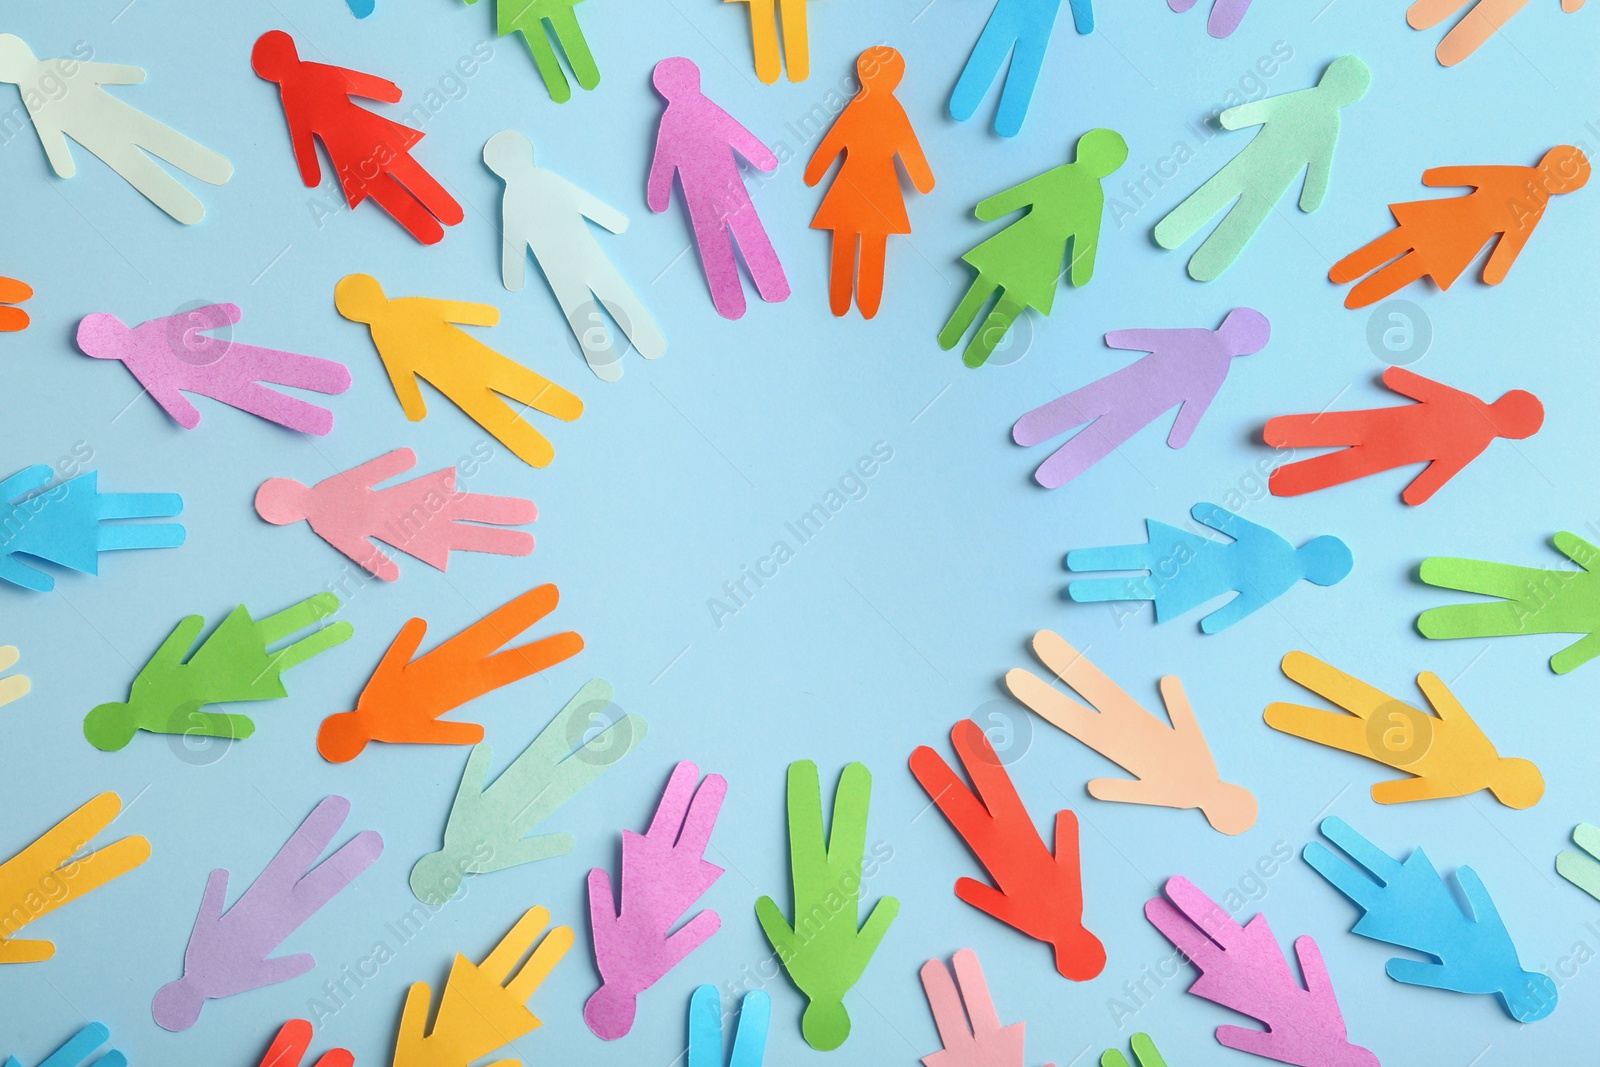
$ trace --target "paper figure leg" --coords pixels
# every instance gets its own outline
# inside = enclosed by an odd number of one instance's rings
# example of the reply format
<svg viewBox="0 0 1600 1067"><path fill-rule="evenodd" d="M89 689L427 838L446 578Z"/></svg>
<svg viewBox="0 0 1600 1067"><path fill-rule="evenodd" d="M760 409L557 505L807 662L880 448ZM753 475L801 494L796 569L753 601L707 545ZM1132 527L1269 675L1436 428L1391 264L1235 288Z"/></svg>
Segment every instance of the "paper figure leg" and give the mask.
<svg viewBox="0 0 1600 1067"><path fill-rule="evenodd" d="M1045 488L1056 488L1073 480L1111 454L1141 427L1137 420L1117 419L1112 415L1103 415L1092 421L1042 463L1034 477Z"/></svg>
<svg viewBox="0 0 1600 1067"><path fill-rule="evenodd" d="M938 337L939 346L945 350L952 350L999 287L980 274L974 280Z"/></svg>
<svg viewBox="0 0 1600 1067"><path fill-rule="evenodd" d="M613 268L593 282L596 296L639 353L645 359L657 359L665 353L667 345L666 338L642 301Z"/></svg>
<svg viewBox="0 0 1600 1067"><path fill-rule="evenodd" d="M248 382L240 385L227 396L226 402L240 410L291 430L316 436L325 436L333 429L334 417L330 410L304 400L277 391L257 382Z"/></svg>
<svg viewBox="0 0 1600 1067"><path fill-rule="evenodd" d="M353 627L349 622L339 621L319 629L314 633L272 654L272 670L282 673L348 640L353 634Z"/></svg>
<svg viewBox="0 0 1600 1067"><path fill-rule="evenodd" d="M122 550L178 547L184 543L185 531L181 524L171 523L136 525L109 525L106 520L130 518L168 517L178 514L182 507L181 498L174 494L104 494L99 497L99 517L101 521L96 530L96 550L100 552Z"/></svg>
<svg viewBox="0 0 1600 1067"><path fill-rule="evenodd" d="M857 252L857 234L835 230L832 236L829 294L830 298L830 309L837 318L847 314L854 294Z"/></svg>
<svg viewBox="0 0 1600 1067"><path fill-rule="evenodd" d="M204 218L204 206L200 200L152 159L130 142L104 154L104 161L135 189L176 221L188 225L196 224Z"/></svg>
<svg viewBox="0 0 1600 1067"><path fill-rule="evenodd" d="M778 257L752 203L748 201L727 218L728 227L737 243L759 294L766 302L781 302L790 296L790 288Z"/></svg>
<svg viewBox="0 0 1600 1067"><path fill-rule="evenodd" d="M1199 281L1210 281L1220 277L1237 258L1250 238L1272 212L1273 202L1254 187L1247 186L1219 225L1203 242L1189 262L1188 270L1192 278Z"/></svg>
<svg viewBox="0 0 1600 1067"><path fill-rule="evenodd" d="M1208 34L1216 38L1227 38L1237 29L1248 11L1251 0L1216 0L1208 21Z"/></svg>
<svg viewBox="0 0 1600 1067"><path fill-rule="evenodd" d="M736 321L746 313L746 302L733 245L733 238L721 217L716 217L708 221L694 220L695 237L713 304L720 316Z"/></svg>
<svg viewBox="0 0 1600 1067"><path fill-rule="evenodd" d="M470 417L525 462L534 467L546 467L554 458L554 448L547 439L493 390L485 389L471 396L461 398L458 403ZM524 402L524 410L529 406Z"/></svg>
<svg viewBox="0 0 1600 1067"><path fill-rule="evenodd" d="M1336 284L1346 284L1361 278L1413 249L1414 243L1405 233L1402 227L1397 226L1388 232L1342 258L1330 269L1329 280Z"/></svg>
<svg viewBox="0 0 1600 1067"><path fill-rule="evenodd" d="M393 159L387 172L413 194L430 213L446 226L458 225L464 218L464 211L460 205L433 175L424 168L408 153Z"/></svg>
<svg viewBox="0 0 1600 1067"><path fill-rule="evenodd" d="M135 145L197 179L213 186L221 186L231 178L233 171L232 163L223 156L160 122L140 113L133 129L133 141Z"/></svg>
<svg viewBox="0 0 1600 1067"><path fill-rule="evenodd" d="M860 236L860 265L856 284L858 305L864 318L873 319L880 307L884 284L886 264L886 251L888 238L886 234L865 233Z"/></svg>
<svg viewBox="0 0 1600 1067"><path fill-rule="evenodd" d="M532 25L520 28L518 32L529 52L552 100L557 103L567 102L571 96L570 87L553 49L542 19L533 21Z"/></svg>
<svg viewBox="0 0 1600 1067"><path fill-rule="evenodd" d="M1158 244L1165 249L1176 249L1196 235L1206 224L1240 195L1241 191L1248 183L1239 173L1239 156L1226 165L1157 223L1153 235Z"/></svg>
<svg viewBox="0 0 1600 1067"><path fill-rule="evenodd" d="M1271 728L1319 744L1361 756L1374 755L1366 738L1367 721L1357 716L1287 703L1273 703L1265 710L1265 721Z"/></svg>
<svg viewBox="0 0 1600 1067"><path fill-rule="evenodd" d="M534 550L534 537L523 531L472 525L459 525L452 528L450 548L457 551L485 553L512 556L527 556ZM455 517L464 519L471 518L470 514Z"/></svg>
<svg viewBox="0 0 1600 1067"><path fill-rule="evenodd" d="M970 367L982 366L1007 335L1016 319L1026 309L1022 303L1009 297L1003 291L1000 298L963 353L963 362Z"/></svg>
<svg viewBox="0 0 1600 1067"><path fill-rule="evenodd" d="M1361 281L1346 295L1345 306L1352 309L1364 307L1383 299L1427 275L1429 271L1426 259L1417 251L1411 251Z"/></svg>
<svg viewBox="0 0 1600 1067"><path fill-rule="evenodd" d="M435 244L443 238L443 229L439 222L405 186L391 174L386 173L365 184L365 191L412 236L422 244Z"/></svg>
<svg viewBox="0 0 1600 1067"><path fill-rule="evenodd" d="M600 83L600 74L587 41L573 9L570 5L557 11L548 18L556 37L566 55L578 84L586 90L593 90Z"/></svg>
<svg viewBox="0 0 1600 1067"><path fill-rule="evenodd" d="M1006 76L994 124L995 133L1010 138L1020 133L1043 64L1049 39L1049 26L1040 30L1034 27L1031 32L1025 32L1018 38Z"/></svg>
<svg viewBox="0 0 1600 1067"><path fill-rule="evenodd" d="M1478 0L1477 4L1448 32L1436 49L1436 56L1441 65L1452 66L1469 57L1526 4L1528 0ZM1442 20L1446 14L1432 15L1429 9L1436 10L1445 6L1435 1L1419 0L1408 13L1408 20L1414 27L1423 28ZM1420 12L1420 18L1433 20L1420 25L1412 19L1412 12Z"/></svg>
<svg viewBox="0 0 1600 1067"><path fill-rule="evenodd" d="M567 275L549 279L553 292L587 365L601 381L614 382L622 378L621 357L612 332L603 315L587 280L575 280Z"/></svg>
<svg viewBox="0 0 1600 1067"><path fill-rule="evenodd" d="M1169 4L1169 9L1177 13L1184 13L1192 9L1197 0L1168 0Z"/></svg>
<svg viewBox="0 0 1600 1067"><path fill-rule="evenodd" d="M1001 13L1005 5L1002 1L995 8L978 39L951 95L949 109L951 116L961 122L970 119L999 74L1001 68L1017 41L1017 34L1013 18Z"/></svg>
<svg viewBox="0 0 1600 1067"><path fill-rule="evenodd" d="M1379 472L1385 464L1369 458L1367 449L1360 445L1351 445L1338 451L1285 465L1274 470L1269 477L1269 487L1275 496L1298 496L1368 476ZM1324 443L1296 439L1295 447L1318 447Z"/></svg>
<svg viewBox="0 0 1600 1067"><path fill-rule="evenodd" d="M1151 570L1154 562L1154 549L1149 543L1098 547L1071 550L1067 555L1066 562L1067 569L1074 572L1083 572L1129 570Z"/></svg>
<svg viewBox="0 0 1600 1067"><path fill-rule="evenodd" d="M245 346L240 355L249 360L255 380L271 384L307 390L328 395L341 394L350 388L351 378L348 368L337 361L296 353Z"/></svg>
<svg viewBox="0 0 1600 1067"><path fill-rule="evenodd" d="M754 64L758 79L765 84L775 84L781 73L781 60L776 27L776 10L774 0L747 0L751 22L751 29Z"/></svg>
<svg viewBox="0 0 1600 1067"><path fill-rule="evenodd" d="M807 0L778 0L781 13L785 63L790 82L806 81L809 75L809 47L807 17Z"/></svg>

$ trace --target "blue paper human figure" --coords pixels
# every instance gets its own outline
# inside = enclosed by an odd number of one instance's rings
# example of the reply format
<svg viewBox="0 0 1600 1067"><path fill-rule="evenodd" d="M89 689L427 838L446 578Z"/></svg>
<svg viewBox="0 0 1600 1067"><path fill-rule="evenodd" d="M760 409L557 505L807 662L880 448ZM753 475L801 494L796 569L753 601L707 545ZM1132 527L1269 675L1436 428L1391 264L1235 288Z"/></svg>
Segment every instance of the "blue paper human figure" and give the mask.
<svg viewBox="0 0 1600 1067"><path fill-rule="evenodd" d="M137 518L169 518L182 512L182 498L176 494L100 494L97 489L97 472L91 472L47 488L55 474L49 466L36 464L0 482L0 580L45 593L53 590L54 578L16 557L29 556L90 575L98 574L98 553L108 551L176 547L184 543L185 531L181 524L109 525L111 520Z"/></svg>
<svg viewBox="0 0 1600 1067"><path fill-rule="evenodd" d="M972 117L1011 55L994 123L995 132L1010 138L1020 131L1030 103L1062 0L998 0L952 92L948 109L953 118L964 121ZM1092 0L1068 0L1078 34L1088 34L1094 30Z"/></svg>
<svg viewBox="0 0 1600 1067"><path fill-rule="evenodd" d="M375 0L346 0L347 5L354 16L358 18L365 18L373 13L375 6Z"/></svg>
<svg viewBox="0 0 1600 1067"><path fill-rule="evenodd" d="M762 990L753 990L745 995L739 1012L731 1051L725 1061L721 997L717 986L708 984L697 987L692 995L689 1012L689 1044L686 1067L762 1067L771 1013L771 997Z"/></svg>
<svg viewBox="0 0 1600 1067"><path fill-rule="evenodd" d="M85 1026L65 1044L47 1058L39 1063L39 1067L82 1067L99 1048L110 1039L110 1031L104 1024L96 1022ZM94 1067L126 1067L128 1061L122 1052L113 1049L94 1062ZM22 1063L16 1056L9 1056L3 1067L23 1067Z"/></svg>

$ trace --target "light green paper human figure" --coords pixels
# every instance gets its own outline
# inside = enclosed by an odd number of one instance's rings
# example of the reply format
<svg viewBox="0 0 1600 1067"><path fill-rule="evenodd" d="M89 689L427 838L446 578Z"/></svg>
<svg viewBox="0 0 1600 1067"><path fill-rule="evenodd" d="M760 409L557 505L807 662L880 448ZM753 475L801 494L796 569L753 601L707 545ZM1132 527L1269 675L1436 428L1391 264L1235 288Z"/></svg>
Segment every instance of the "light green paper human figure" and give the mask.
<svg viewBox="0 0 1600 1067"><path fill-rule="evenodd" d="M1182 246L1225 208L1228 213L1190 259L1187 272L1197 281L1215 280L1232 264L1302 170L1306 173L1298 205L1303 212L1315 212L1326 196L1341 122L1341 108L1363 98L1372 79L1368 66L1356 56L1343 56L1330 63L1315 87L1254 101L1223 111L1218 120L1226 131L1258 125L1262 128L1242 151L1157 224L1153 234L1158 245L1169 250Z"/></svg>
<svg viewBox="0 0 1600 1067"><path fill-rule="evenodd" d="M1166 1063L1148 1035L1143 1033L1135 1033L1131 1039L1131 1047L1139 1067L1166 1067ZM1129 1062L1119 1049L1113 1048L1104 1051L1099 1061L1101 1067L1130 1067Z"/></svg>
<svg viewBox="0 0 1600 1067"><path fill-rule="evenodd" d="M845 766L836 790L830 833L825 834L818 769L813 761L797 761L788 767L787 800L795 922L791 927L771 897L763 896L756 903L757 916L782 965L808 1001L802 1020L802 1033L809 1046L823 1052L841 1047L852 1027L842 999L856 983L900 909L897 898L881 897L861 927L857 927L871 785L871 773L858 761Z"/></svg>
<svg viewBox="0 0 1600 1067"><path fill-rule="evenodd" d="M1600 828L1588 823L1580 823L1574 829L1572 836L1574 843L1583 851L1563 850L1557 855L1555 863L1557 871L1563 878L1600 901L1600 860Z"/></svg>
<svg viewBox="0 0 1600 1067"><path fill-rule="evenodd" d="M497 32L502 37L515 33L519 34L529 51L553 102L562 103L570 99L571 91L551 40L552 33L565 56L579 85L588 91L598 86L601 77L573 8L582 0L494 0L496 6ZM464 0L473 5L477 0Z"/></svg>
<svg viewBox="0 0 1600 1067"><path fill-rule="evenodd" d="M1107 129L1095 129L1084 134L1077 143L1074 162L1059 166L978 203L974 214L986 223L1026 208L1023 216L961 257L977 271L977 276L937 339L945 351L954 348L998 289L996 303L964 351L963 360L970 367L982 366L1004 338L1018 317L1030 306L1048 315L1064 273L1075 287L1086 285L1092 277L1104 207L1103 179L1118 169L1127 158L1128 148L1120 133ZM1071 263L1065 262L1070 243Z"/></svg>

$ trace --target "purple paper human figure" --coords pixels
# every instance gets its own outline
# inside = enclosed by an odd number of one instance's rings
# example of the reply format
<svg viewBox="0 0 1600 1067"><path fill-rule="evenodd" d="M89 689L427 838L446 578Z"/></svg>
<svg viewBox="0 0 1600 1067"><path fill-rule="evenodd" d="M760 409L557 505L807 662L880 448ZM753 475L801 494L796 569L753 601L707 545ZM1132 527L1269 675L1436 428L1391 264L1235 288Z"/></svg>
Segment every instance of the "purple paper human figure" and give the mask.
<svg viewBox="0 0 1600 1067"><path fill-rule="evenodd" d="M1214 0L1207 24L1207 33L1214 38L1226 38L1236 30L1250 7L1251 0ZM1180 13L1187 12L1195 6L1196 0L1167 0L1172 11Z"/></svg>
<svg viewBox="0 0 1600 1067"><path fill-rule="evenodd" d="M710 774L700 786L697 765L683 760L674 769L646 834L623 830L621 907L617 906L610 878L604 868L591 869L588 880L593 943L602 985L585 1003L584 1018L591 1031L606 1041L626 1036L634 1022L637 997L720 929L719 913L706 908L672 933L680 917L725 872L702 857L728 787L722 775Z"/></svg>
<svg viewBox="0 0 1600 1067"><path fill-rule="evenodd" d="M316 862L350 812L349 800L333 794L320 802L252 884L224 914L229 874L224 868L211 871L185 954L183 976L161 988L152 1002L152 1015L159 1026L172 1031L184 1031L196 1023L206 1000L230 996L293 979L312 970L316 960L308 953L270 958L268 954L382 855L383 841L375 830L362 831L321 863Z"/></svg>
<svg viewBox="0 0 1600 1067"><path fill-rule="evenodd" d="M1112 348L1151 353L1143 358L1099 380L1024 414L1013 427L1013 441L1022 446L1033 446L1082 425L1082 429L1041 464L1034 476L1044 488L1056 488L1078 477L1172 407L1181 405L1167 440L1170 448L1184 447L1222 385L1236 356L1253 354L1265 346L1271 333L1268 319L1251 308L1238 308L1228 314L1217 331L1196 328L1123 330L1106 334L1105 341Z"/></svg>
<svg viewBox="0 0 1600 1067"><path fill-rule="evenodd" d="M701 92L699 67L688 58L672 57L661 60L654 69L653 84L668 103L661 119L647 187L647 204L654 213L665 212L669 206L674 175L678 176L716 311L727 319L739 319L745 312L746 304L734 251L736 241L760 296L768 302L782 302L791 294L789 284L740 174L736 153L765 173L777 169L777 158L757 137Z"/></svg>
<svg viewBox="0 0 1600 1067"><path fill-rule="evenodd" d="M247 345L207 332L238 324L243 317L239 306L226 302L154 319L131 328L109 313L92 313L80 321L77 333L78 348L93 358L120 360L173 419L188 430L200 424L201 412L181 394L185 392L206 396L293 430L321 436L333 429L333 414L326 409L268 388L264 383L289 386L326 394L340 394L351 386L350 372L343 364L327 359Z"/></svg>
<svg viewBox="0 0 1600 1067"><path fill-rule="evenodd" d="M271 478L259 486L254 507L263 519L278 526L307 521L315 533L374 576L386 581L397 580L401 571L392 559L369 541L371 537L445 572L451 550L522 556L532 553L535 539L529 533L470 524L515 525L535 521L538 512L533 502L522 498L472 494L456 488L456 467L448 467L381 490L372 486L414 468L417 458L410 448L401 448L310 486L288 478Z"/></svg>

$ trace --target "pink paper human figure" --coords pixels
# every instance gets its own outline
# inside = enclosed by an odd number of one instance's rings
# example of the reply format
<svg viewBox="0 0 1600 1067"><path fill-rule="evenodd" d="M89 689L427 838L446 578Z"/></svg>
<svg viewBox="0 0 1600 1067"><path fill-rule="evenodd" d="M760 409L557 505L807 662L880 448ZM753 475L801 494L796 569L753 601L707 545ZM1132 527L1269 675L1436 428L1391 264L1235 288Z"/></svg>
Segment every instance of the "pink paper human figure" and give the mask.
<svg viewBox="0 0 1600 1067"><path fill-rule="evenodd" d="M375 539L445 572L451 550L526 557L535 548L532 534L471 524L517 525L534 521L538 511L531 500L469 493L456 488L456 467L448 467L381 490L372 487L415 467L415 452L403 447L310 486L288 478L270 478L256 491L255 508L263 520L281 526L306 520L316 534L373 575L385 581L397 580L401 571L392 559L367 539Z"/></svg>
<svg viewBox="0 0 1600 1067"><path fill-rule="evenodd" d="M93 313L80 320L76 337L78 347L90 357L121 361L159 405L186 430L199 426L202 413L182 394L186 392L208 397L296 431L321 436L331 431L335 417L328 409L268 388L267 384L290 386L325 394L341 394L351 386L351 375L343 364L323 358L246 345L212 332L240 323L243 313L236 304L215 304L151 320L132 329L110 313Z"/></svg>
<svg viewBox="0 0 1600 1067"><path fill-rule="evenodd" d="M1112 348L1148 352L1147 356L1103 378L1023 415L1012 429L1016 444L1032 446L1080 426L1084 427L1040 465L1034 477L1045 488L1055 488L1075 479L1173 406L1181 406L1167 439L1170 448L1184 447L1222 385L1235 357L1259 352L1270 336L1269 320L1251 308L1239 308L1229 313L1218 329L1145 329L1114 331L1105 335L1106 344Z"/></svg>
<svg viewBox="0 0 1600 1067"><path fill-rule="evenodd" d="M1001 1024L976 953L969 947L954 952L949 970L940 959L930 959L921 968L919 974L943 1047L938 1051L920 1058L924 1067L1024 1067L1026 1023L1020 1021L1006 1026Z"/></svg>
<svg viewBox="0 0 1600 1067"><path fill-rule="evenodd" d="M621 907L617 906L610 877L603 868L591 869L588 879L593 944L602 985L585 1003L584 1018L591 1031L606 1041L626 1036L634 1022L638 996L720 929L720 916L711 909L702 910L675 932L671 928L725 871L702 857L728 787L722 775L709 774L701 784L697 765L684 760L676 765L646 834L623 830Z"/></svg>
<svg viewBox="0 0 1600 1067"><path fill-rule="evenodd" d="M668 103L661 119L647 187L647 206L659 214L669 208L674 175L679 179L715 308L724 318L739 319L747 306L733 248L736 241L760 296L768 302L782 302L791 294L789 284L740 174L735 152L768 173L779 166L776 157L757 137L701 92L699 66L685 57L670 57L656 64L652 82Z"/></svg>

